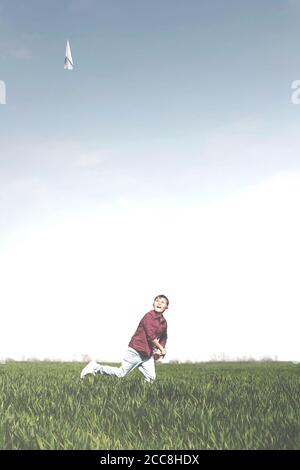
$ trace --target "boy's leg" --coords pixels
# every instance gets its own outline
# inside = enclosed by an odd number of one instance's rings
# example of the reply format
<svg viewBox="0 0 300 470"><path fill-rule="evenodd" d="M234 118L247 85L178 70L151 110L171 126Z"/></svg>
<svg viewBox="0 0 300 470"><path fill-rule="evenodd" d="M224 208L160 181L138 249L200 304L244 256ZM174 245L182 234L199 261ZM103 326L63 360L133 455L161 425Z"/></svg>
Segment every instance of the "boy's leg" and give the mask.
<svg viewBox="0 0 300 470"><path fill-rule="evenodd" d="M155 364L153 356L150 357L150 358L143 362L139 365L139 369L142 373L144 375L145 381L151 383L155 380L156 376L155 368Z"/></svg>
<svg viewBox="0 0 300 470"><path fill-rule="evenodd" d="M122 378L126 375L131 371L142 363L142 359L138 352L131 348L128 348L126 352L121 365L118 369L118 367L105 366L99 365L99 370L98 368L97 373L105 375L114 376L119 377L117 378Z"/></svg>

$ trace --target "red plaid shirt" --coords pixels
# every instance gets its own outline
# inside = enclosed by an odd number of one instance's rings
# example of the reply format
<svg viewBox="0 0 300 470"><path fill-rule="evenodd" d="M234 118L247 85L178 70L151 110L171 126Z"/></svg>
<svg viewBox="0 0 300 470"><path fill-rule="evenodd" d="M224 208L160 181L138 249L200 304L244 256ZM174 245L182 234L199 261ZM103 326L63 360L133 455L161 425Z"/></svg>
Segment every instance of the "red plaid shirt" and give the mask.
<svg viewBox="0 0 300 470"><path fill-rule="evenodd" d="M144 315L144 316L140 322L135 333L134 334L131 339L128 346L134 349L142 355L147 357L151 357L153 353L153 348L154 346L152 342L154 339L158 339L161 344L164 348L167 340L167 321L162 315L153 310Z"/></svg>

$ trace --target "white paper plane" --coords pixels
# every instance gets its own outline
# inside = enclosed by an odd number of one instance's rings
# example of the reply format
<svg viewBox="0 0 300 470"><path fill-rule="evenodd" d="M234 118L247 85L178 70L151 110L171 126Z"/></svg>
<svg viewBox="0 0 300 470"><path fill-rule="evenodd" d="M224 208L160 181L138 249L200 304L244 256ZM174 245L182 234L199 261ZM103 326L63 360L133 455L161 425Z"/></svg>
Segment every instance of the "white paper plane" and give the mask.
<svg viewBox="0 0 300 470"><path fill-rule="evenodd" d="M67 41L66 50L64 66L64 69L71 70L73 70L73 61L70 46L69 41Z"/></svg>

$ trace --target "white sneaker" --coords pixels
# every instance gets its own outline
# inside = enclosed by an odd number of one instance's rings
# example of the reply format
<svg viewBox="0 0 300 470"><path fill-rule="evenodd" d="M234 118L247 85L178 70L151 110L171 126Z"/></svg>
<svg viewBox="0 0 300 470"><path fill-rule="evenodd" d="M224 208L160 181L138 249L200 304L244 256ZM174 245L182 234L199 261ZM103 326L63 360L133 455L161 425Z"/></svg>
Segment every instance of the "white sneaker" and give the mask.
<svg viewBox="0 0 300 470"><path fill-rule="evenodd" d="M96 375L97 370L98 366L98 365L95 360L92 360L85 366L81 372L80 377L82 380L87 374L91 374Z"/></svg>

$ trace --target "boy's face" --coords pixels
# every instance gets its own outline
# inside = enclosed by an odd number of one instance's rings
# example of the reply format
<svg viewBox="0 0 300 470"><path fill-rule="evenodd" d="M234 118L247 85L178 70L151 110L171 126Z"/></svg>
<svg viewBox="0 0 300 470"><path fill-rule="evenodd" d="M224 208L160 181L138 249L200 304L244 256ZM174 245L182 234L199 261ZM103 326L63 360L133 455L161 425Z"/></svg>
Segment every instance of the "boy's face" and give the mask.
<svg viewBox="0 0 300 470"><path fill-rule="evenodd" d="M154 310L155 312L160 313L162 314L168 307L166 299L162 297L163 298L158 297L160 298L155 299L153 304Z"/></svg>

